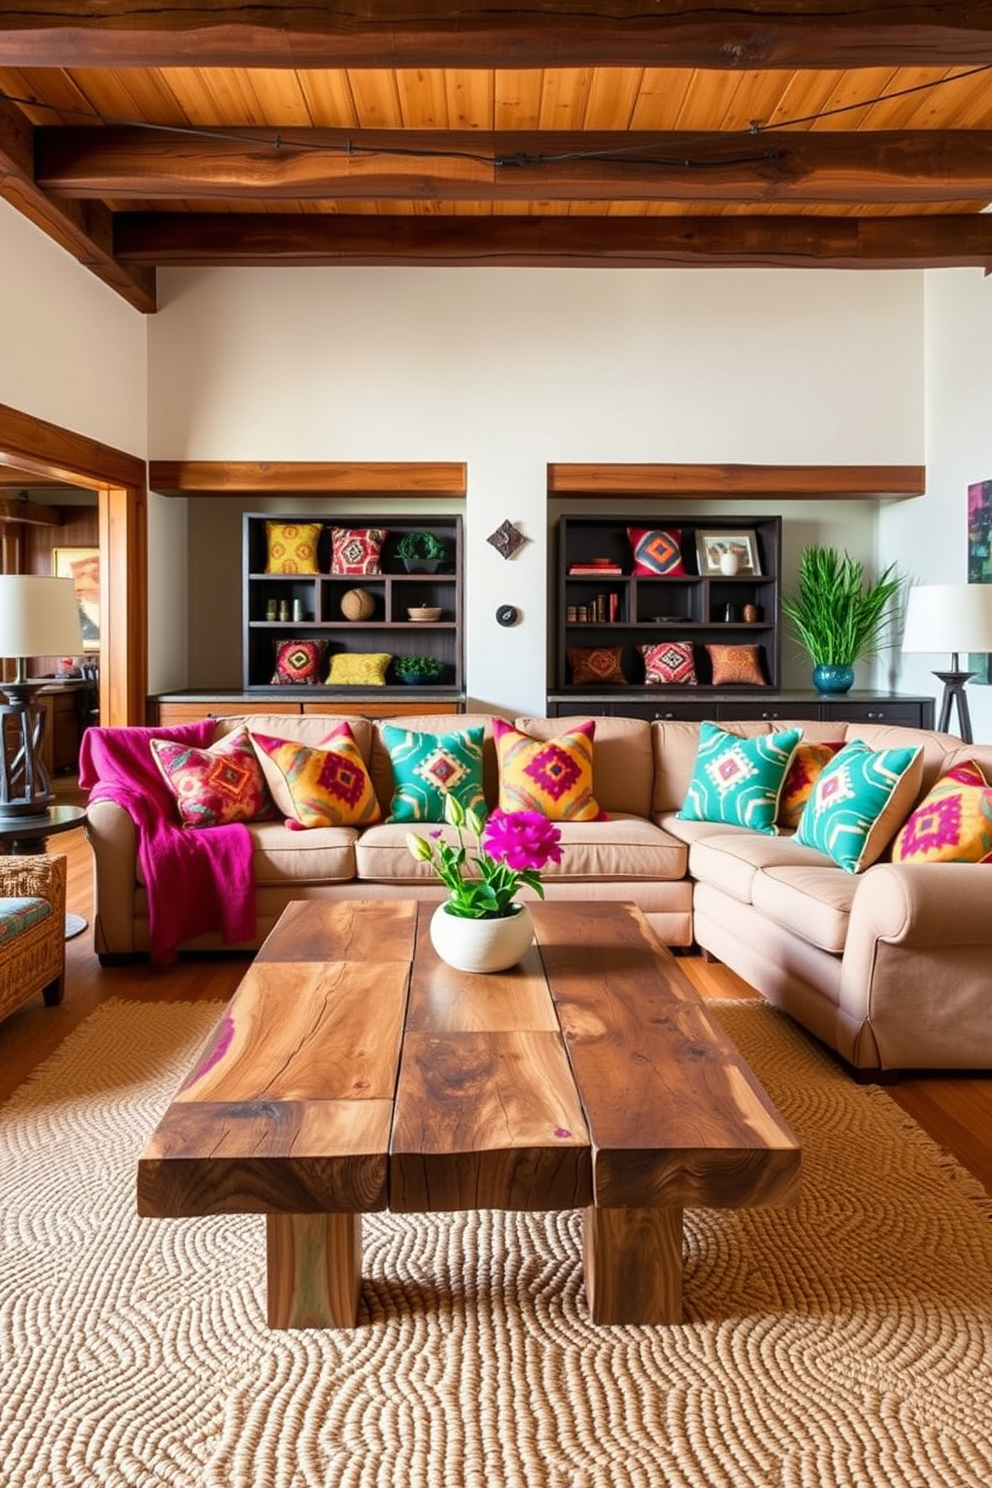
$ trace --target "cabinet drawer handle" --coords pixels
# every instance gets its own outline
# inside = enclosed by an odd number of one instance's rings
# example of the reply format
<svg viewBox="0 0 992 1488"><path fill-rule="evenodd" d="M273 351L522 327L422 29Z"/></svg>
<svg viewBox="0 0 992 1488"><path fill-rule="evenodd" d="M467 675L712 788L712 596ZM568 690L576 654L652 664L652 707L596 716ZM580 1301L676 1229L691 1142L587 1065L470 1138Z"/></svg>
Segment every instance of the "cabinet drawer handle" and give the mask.
<svg viewBox="0 0 992 1488"><path fill-rule="evenodd" d="M877 711L869 710L868 709L867 716L869 720L884 719L886 713L882 710Z"/></svg>
<svg viewBox="0 0 992 1488"><path fill-rule="evenodd" d="M655 711L654 718L657 720L673 720L675 716L672 711L664 712L664 713Z"/></svg>
<svg viewBox="0 0 992 1488"><path fill-rule="evenodd" d="M772 712L766 711L761 714L762 719L778 719L781 715L777 712Z"/></svg>

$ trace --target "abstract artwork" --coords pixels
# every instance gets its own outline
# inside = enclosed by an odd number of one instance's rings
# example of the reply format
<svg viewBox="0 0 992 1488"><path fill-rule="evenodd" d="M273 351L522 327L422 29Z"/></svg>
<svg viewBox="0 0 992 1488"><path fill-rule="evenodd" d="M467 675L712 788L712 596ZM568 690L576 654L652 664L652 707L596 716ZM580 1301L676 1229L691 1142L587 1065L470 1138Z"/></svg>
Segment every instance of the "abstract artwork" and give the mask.
<svg viewBox="0 0 992 1488"><path fill-rule="evenodd" d="M968 487L968 560L967 575L969 583L992 583L992 480L975 483ZM972 683L992 684L992 657L987 653L972 653L967 656L966 668L974 672Z"/></svg>
<svg viewBox="0 0 992 1488"><path fill-rule="evenodd" d="M100 648L100 554L97 548L74 547L70 548L52 548L52 574L57 577L69 577L73 579L78 604L84 653L98 652Z"/></svg>

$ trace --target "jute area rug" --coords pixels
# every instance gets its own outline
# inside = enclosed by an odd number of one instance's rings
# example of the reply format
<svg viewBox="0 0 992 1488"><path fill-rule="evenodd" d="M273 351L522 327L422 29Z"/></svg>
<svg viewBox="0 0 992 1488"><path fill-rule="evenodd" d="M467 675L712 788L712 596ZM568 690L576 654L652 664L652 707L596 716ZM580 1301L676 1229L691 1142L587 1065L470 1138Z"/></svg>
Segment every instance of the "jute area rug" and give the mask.
<svg viewBox="0 0 992 1488"><path fill-rule="evenodd" d="M264 1221L260 1216L141 1222L134 1215L135 1159L217 1015L220 1006L110 1003L91 1016L0 1112L0 1198L3 1240L0 1306L0 1482L7 1488L157 1488L157 1484L215 1488L628 1488L977 1488L992 1482L992 1225L978 1189L876 1090L857 1087L782 1017L763 1006L720 1004L718 1014L802 1139L805 1197L797 1210L690 1214L687 1223L686 1325L660 1328L595 1328L586 1321L578 1214L379 1216L367 1219L362 1324L356 1331L268 1332L263 1319Z"/></svg>

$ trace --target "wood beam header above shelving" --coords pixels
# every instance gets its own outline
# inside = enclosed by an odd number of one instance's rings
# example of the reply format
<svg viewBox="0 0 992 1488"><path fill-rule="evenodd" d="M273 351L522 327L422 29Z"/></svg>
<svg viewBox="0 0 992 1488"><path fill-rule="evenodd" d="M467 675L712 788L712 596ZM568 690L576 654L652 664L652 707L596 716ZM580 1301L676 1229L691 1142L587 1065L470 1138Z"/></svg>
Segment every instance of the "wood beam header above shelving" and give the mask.
<svg viewBox="0 0 992 1488"><path fill-rule="evenodd" d="M548 466L548 497L603 499L643 497L672 497L701 500L774 497L801 500L862 499L905 499L922 495L926 488L926 466L908 465L851 466L743 464L554 463Z"/></svg>
<svg viewBox="0 0 992 1488"><path fill-rule="evenodd" d="M467 468L464 462L337 462L151 461L149 468L149 489L163 496L268 494L275 495L393 496L463 498L467 488Z"/></svg>

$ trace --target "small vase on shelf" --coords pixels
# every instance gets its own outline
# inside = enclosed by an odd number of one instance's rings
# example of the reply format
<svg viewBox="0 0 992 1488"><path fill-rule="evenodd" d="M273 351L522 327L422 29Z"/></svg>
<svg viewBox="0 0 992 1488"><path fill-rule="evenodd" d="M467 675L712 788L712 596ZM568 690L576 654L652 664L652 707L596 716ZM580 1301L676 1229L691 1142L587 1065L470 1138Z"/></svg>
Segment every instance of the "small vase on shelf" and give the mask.
<svg viewBox="0 0 992 1488"><path fill-rule="evenodd" d="M853 685L855 677L854 667L849 665L819 663L814 666L812 674L813 685L819 693L829 695L841 695L849 691Z"/></svg>
<svg viewBox="0 0 992 1488"><path fill-rule="evenodd" d="M533 921L526 904L517 902L510 906L513 912L498 918L468 918L448 913L447 903L440 904L434 912L430 924L431 942L439 957L449 965L458 970L483 973L505 970L517 963L532 943L534 934Z"/></svg>

